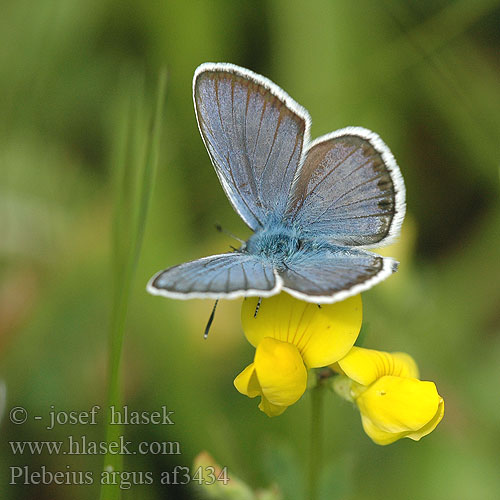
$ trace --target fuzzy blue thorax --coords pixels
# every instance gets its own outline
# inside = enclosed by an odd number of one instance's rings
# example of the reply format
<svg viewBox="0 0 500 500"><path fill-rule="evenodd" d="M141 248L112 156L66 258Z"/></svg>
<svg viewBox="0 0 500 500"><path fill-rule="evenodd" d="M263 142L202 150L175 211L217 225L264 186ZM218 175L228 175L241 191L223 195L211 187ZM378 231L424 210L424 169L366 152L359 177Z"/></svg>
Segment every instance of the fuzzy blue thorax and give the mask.
<svg viewBox="0 0 500 500"><path fill-rule="evenodd" d="M246 244L245 249L248 253L259 256L270 262L277 268L283 267L286 262L300 250L302 243L298 236L297 232L293 229L280 224L258 230L257 232L250 237Z"/></svg>
<svg viewBox="0 0 500 500"><path fill-rule="evenodd" d="M265 261L270 263L275 269L281 271L286 269L290 263L294 266L317 260L319 255L323 252L328 256L334 254L340 257L351 254L353 251L348 247L332 243L322 238L313 238L304 236L300 230L280 223L274 223L255 232L247 241L240 250L259 257Z"/></svg>

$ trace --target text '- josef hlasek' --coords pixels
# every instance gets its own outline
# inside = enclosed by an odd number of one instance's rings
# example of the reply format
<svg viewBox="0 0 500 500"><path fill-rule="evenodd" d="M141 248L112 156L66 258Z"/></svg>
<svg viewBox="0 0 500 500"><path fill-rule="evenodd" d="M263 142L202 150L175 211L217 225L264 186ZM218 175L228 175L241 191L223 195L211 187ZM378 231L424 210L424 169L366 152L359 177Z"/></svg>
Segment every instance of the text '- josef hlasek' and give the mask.
<svg viewBox="0 0 500 500"><path fill-rule="evenodd" d="M30 418L34 420L43 421L47 423L46 429L51 430L60 425L97 425L98 423L107 423L111 425L174 425L173 416L175 412L172 410L168 410L167 406L163 406L158 410L153 411L135 410L129 409L128 405L120 407L111 406L106 413L99 405L94 405L90 410L60 410L51 405L47 415L30 415L26 408L19 406L13 407L10 411L9 416L12 423L18 425L24 424ZM102 418L105 412L107 417L104 422Z"/></svg>

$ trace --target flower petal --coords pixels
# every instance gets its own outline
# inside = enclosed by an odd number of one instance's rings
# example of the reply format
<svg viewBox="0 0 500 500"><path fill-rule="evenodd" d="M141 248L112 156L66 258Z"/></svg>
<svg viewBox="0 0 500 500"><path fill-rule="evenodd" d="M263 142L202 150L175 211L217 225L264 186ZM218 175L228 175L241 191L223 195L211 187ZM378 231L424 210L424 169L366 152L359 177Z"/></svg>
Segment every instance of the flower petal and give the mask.
<svg viewBox="0 0 500 500"><path fill-rule="evenodd" d="M280 415L286 410L288 406L281 406L275 405L271 403L263 396L262 395L261 401L258 407L262 411L269 417L279 416Z"/></svg>
<svg viewBox="0 0 500 500"><path fill-rule="evenodd" d="M252 363L243 370L235 379L233 383L236 388L240 393L245 395L251 398L253 398L261 394L261 390L259 384L255 371L254 363Z"/></svg>
<svg viewBox="0 0 500 500"><path fill-rule="evenodd" d="M307 371L300 354L298 350L294 345L268 337L266 337L259 344L256 350L254 364L256 373L261 389L263 395L271 404L279 406L288 406L296 402L302 395L305 391L307 382Z"/></svg>
<svg viewBox="0 0 500 500"><path fill-rule="evenodd" d="M420 431L436 418L442 401L433 382L421 381L411 378L405 378L390 376L384 376L378 380L359 396L356 401L362 415L368 418L379 430L392 433ZM438 421L433 428L437 425Z"/></svg>
<svg viewBox="0 0 500 500"><path fill-rule="evenodd" d="M335 362L342 357L351 349L360 331L362 320L362 304L360 295L355 296L333 304L322 304L320 309L317 305L296 299L285 293L263 299L256 318L254 317L258 298L247 298L244 302L242 308L242 321L243 329L248 340L252 345L257 346L265 336L293 344L298 348L306 364L309 368L326 366Z"/></svg>
<svg viewBox="0 0 500 500"><path fill-rule="evenodd" d="M414 378L419 378L419 371L418 366L413 358L409 354L401 352L394 352L390 353L394 360L395 361L393 367L392 373L386 375L391 375L403 377Z"/></svg>
<svg viewBox="0 0 500 500"><path fill-rule="evenodd" d="M427 435L434 430L442 419L444 415L444 399L440 398L438 409L433 419L429 421L426 425L417 431L408 434L407 437L413 440L418 441L423 437Z"/></svg>
<svg viewBox="0 0 500 500"><path fill-rule="evenodd" d="M341 359L338 363L339 370L357 383L367 386L383 376L390 376L416 378L418 377L418 368L412 357L405 353L390 353L369 349L362 348L354 346L345 357Z"/></svg>
<svg viewBox="0 0 500 500"><path fill-rule="evenodd" d="M402 432L397 433L387 432L382 430L375 425L367 416L362 414L361 416L362 420L362 425L365 432L376 444L381 445L387 445L392 443L404 437L405 437L406 433Z"/></svg>
<svg viewBox="0 0 500 500"><path fill-rule="evenodd" d="M423 437L427 435L435 429L443 417L444 413L444 402L441 398L437 412L433 419L426 425L419 430L414 432L405 432L393 433L384 431L377 427L367 416L362 414L362 424L365 432L376 444L383 445L387 445L405 437L409 438L415 441L419 441Z"/></svg>

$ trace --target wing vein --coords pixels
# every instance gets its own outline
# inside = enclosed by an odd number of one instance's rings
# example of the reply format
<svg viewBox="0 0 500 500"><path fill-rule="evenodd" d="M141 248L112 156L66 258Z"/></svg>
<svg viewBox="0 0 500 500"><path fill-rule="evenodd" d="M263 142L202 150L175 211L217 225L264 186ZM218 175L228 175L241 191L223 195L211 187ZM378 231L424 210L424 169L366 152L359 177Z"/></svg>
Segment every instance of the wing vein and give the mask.
<svg viewBox="0 0 500 500"><path fill-rule="evenodd" d="M386 174L383 172L378 174L374 177L364 181L348 190L331 202L329 204L323 211L322 213L318 215L313 219L309 221L310 223L315 222L320 218L327 212L329 211L334 204L348 194L362 186ZM364 167L370 160L351 171L348 175L342 179L337 181L330 187L330 191L334 189L332 188L340 182L343 182L354 173Z"/></svg>
<svg viewBox="0 0 500 500"><path fill-rule="evenodd" d="M280 109L280 114L278 120L274 133L273 138L264 166L263 166L259 181L260 190L262 189L262 185L264 176L266 172L270 156L271 156L276 140L279 130L282 119L282 114Z"/></svg>

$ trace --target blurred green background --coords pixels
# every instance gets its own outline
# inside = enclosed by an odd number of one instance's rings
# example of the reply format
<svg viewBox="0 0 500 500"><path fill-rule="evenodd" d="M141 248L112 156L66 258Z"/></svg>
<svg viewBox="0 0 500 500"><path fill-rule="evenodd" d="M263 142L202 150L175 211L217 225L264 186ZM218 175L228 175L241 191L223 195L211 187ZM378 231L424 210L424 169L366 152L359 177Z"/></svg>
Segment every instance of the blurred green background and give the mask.
<svg viewBox="0 0 500 500"><path fill-rule="evenodd" d="M397 158L407 185L408 214L400 243L384 252L401 260L400 273L364 295L363 346L411 353L419 364L423 379L434 380L446 404L445 418L434 433L417 443L407 439L386 447L375 446L362 431L358 411L332 394L326 404L324 499L491 499L500 497L499 451L500 443L500 258L499 162L500 100L500 2L491 0L329 1L209 1L18 0L1 2L0 32L0 378L6 384L6 410L1 423L0 465L2 499L94 499L100 486L10 485L10 466L29 466L31 470L101 471L103 456L12 455L7 440L63 440L70 434L104 440L104 426L62 426L50 431L32 418L17 427L8 421L8 409L20 404L33 415L47 415L52 404L56 410L87 410L95 404L106 406L108 330L110 312L111 154L119 125L114 111L131 75L143 75L146 100L154 104L157 76L162 65L169 71L159 169L129 310L123 357L125 401L133 409L155 410L166 404L174 412L175 426L139 425L126 427L126 438L132 441L180 441L182 456L125 456L126 470L159 472L190 463L204 449L255 489L278 483L286 500L299 499L307 465L309 413L308 394L282 416L271 420L258 411L256 401L239 395L232 385L233 378L252 360L253 350L243 337L239 321L240 301L221 303L208 342L201 338L212 301L173 301L146 294L145 283L158 270L189 259L227 250L232 240L214 230L215 222L244 238L250 234L224 196L199 135L193 111L191 85L194 69L204 61L226 61L245 66L272 79L312 113L312 137L349 125L364 126L379 133ZM199 498L187 487L168 488L157 483L124 489L123 498Z"/></svg>

